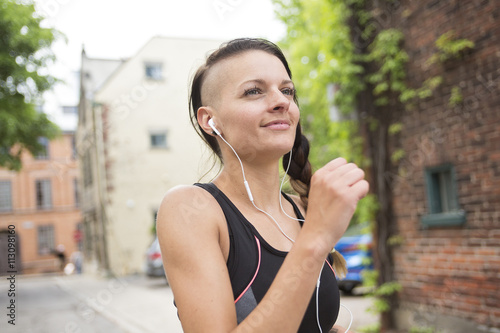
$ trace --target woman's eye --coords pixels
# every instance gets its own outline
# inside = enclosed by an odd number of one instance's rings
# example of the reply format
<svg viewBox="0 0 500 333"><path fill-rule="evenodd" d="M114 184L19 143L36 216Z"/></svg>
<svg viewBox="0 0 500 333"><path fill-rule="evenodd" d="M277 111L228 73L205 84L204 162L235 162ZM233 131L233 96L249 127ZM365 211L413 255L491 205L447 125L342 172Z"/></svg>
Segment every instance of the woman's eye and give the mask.
<svg viewBox="0 0 500 333"><path fill-rule="evenodd" d="M246 96L251 95L256 95L260 93L262 91L258 88L256 87L248 89L247 88L244 92L245 97Z"/></svg>
<svg viewBox="0 0 500 333"><path fill-rule="evenodd" d="M295 95L295 89L293 88L284 88L283 90L282 88L282 93L286 95L293 96Z"/></svg>

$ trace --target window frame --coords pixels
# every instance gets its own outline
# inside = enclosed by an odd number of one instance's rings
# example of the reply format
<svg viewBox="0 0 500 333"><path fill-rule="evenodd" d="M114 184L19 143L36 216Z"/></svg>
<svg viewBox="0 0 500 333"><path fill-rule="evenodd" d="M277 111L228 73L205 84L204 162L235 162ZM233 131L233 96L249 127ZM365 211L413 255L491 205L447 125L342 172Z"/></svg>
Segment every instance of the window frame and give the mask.
<svg viewBox="0 0 500 333"><path fill-rule="evenodd" d="M426 196L428 208L428 214L421 217L421 222L424 227L434 227L457 226L463 225L466 221L466 215L464 211L460 209L458 198L458 194L455 169L452 164L448 163L425 168L425 174ZM443 180L447 183L444 189L442 185ZM447 198L446 203L443 203L443 195ZM443 177L447 177L446 181Z"/></svg>
<svg viewBox="0 0 500 333"><path fill-rule="evenodd" d="M37 226L37 251L38 255L51 255L53 250L55 249L55 229L53 224L45 224Z"/></svg>
<svg viewBox="0 0 500 333"><path fill-rule="evenodd" d="M52 184L50 179L38 179L36 180L35 181L35 197L36 209L39 210L48 210L52 209L53 205L52 200ZM48 189L47 193L44 193L44 188L48 188ZM48 186L43 188L43 184L48 184ZM40 185L40 193L39 190L39 183ZM44 200L43 196L44 198L49 198ZM41 198L40 200L38 199Z"/></svg>
<svg viewBox="0 0 500 333"><path fill-rule="evenodd" d="M0 180L0 185L6 185L7 193L5 201L6 205L4 206L0 205L0 213L5 213L14 211L13 210L13 206L12 185L12 181L10 180ZM0 187L0 196L3 196L2 191L2 187ZM0 203L4 202L0 199Z"/></svg>
<svg viewBox="0 0 500 333"><path fill-rule="evenodd" d="M38 153L35 157L36 160L49 160L50 158L50 141L48 138L44 137L39 137L38 139L38 143L44 147L45 151L43 152Z"/></svg>
<svg viewBox="0 0 500 333"><path fill-rule="evenodd" d="M149 143L150 149L169 149L168 134L169 131L167 130L158 130L154 131L149 131ZM164 135L165 139L164 141L164 145L153 145L153 136L158 136L160 135Z"/></svg>
<svg viewBox="0 0 500 333"><path fill-rule="evenodd" d="M163 70L163 64L162 62L148 61L144 63L144 73L145 77L149 80L160 81L164 79ZM149 72L147 68L155 68L154 72ZM154 73L156 73L159 72L159 76L155 75L149 75L148 73L156 74Z"/></svg>

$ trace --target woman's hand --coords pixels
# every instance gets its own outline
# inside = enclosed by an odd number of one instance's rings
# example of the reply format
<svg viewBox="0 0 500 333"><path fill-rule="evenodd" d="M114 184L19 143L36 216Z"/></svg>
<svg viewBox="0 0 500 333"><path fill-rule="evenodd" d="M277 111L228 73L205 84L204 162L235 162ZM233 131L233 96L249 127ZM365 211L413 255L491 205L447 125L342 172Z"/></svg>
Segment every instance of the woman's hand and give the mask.
<svg viewBox="0 0 500 333"><path fill-rule="evenodd" d="M322 168L315 172L311 180L311 185L309 195L307 217L304 226L308 225L309 230L313 229L322 237L319 245L325 246L325 249L329 251L343 235L348 226L356 208L357 204L368 192L369 186L368 182L364 178L364 171L352 163L348 163L344 158L338 158L328 163Z"/></svg>

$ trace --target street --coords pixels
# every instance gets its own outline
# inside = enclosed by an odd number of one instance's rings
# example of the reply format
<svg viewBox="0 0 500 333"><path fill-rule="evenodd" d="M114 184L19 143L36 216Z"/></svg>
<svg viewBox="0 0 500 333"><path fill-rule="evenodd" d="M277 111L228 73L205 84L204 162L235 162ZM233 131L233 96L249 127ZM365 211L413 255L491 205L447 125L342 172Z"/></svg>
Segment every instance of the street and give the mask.
<svg viewBox="0 0 500 333"><path fill-rule="evenodd" d="M171 290L162 278L152 279L139 275L115 279L107 279L83 274L69 276L57 275L35 276L16 276L15 285L15 297L8 296L8 291L12 286L7 277L2 277L0 284L0 305L4 312L0 326L0 332L17 333L147 333L159 332L181 333L182 329L178 320ZM361 296L342 296L341 303L348 307L353 314L353 330L375 322L377 318L365 311L370 304L370 300ZM338 323L347 327L351 316L345 308L341 308ZM9 310L7 308L13 298L15 303L15 325L10 324Z"/></svg>

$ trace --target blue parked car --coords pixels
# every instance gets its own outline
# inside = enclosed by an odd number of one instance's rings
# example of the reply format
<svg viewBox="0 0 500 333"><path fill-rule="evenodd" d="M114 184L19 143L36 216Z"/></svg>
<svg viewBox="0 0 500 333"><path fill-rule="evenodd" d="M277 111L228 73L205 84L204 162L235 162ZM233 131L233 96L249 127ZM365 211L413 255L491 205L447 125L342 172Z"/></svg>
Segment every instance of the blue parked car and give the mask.
<svg viewBox="0 0 500 333"><path fill-rule="evenodd" d="M348 271L346 277L338 281L339 289L347 293L352 293L353 289L362 283L362 272L367 269L373 269L372 249L372 235L359 233L351 234L348 231L345 236L341 238L339 242L336 244L335 249L343 255L346 261Z"/></svg>

